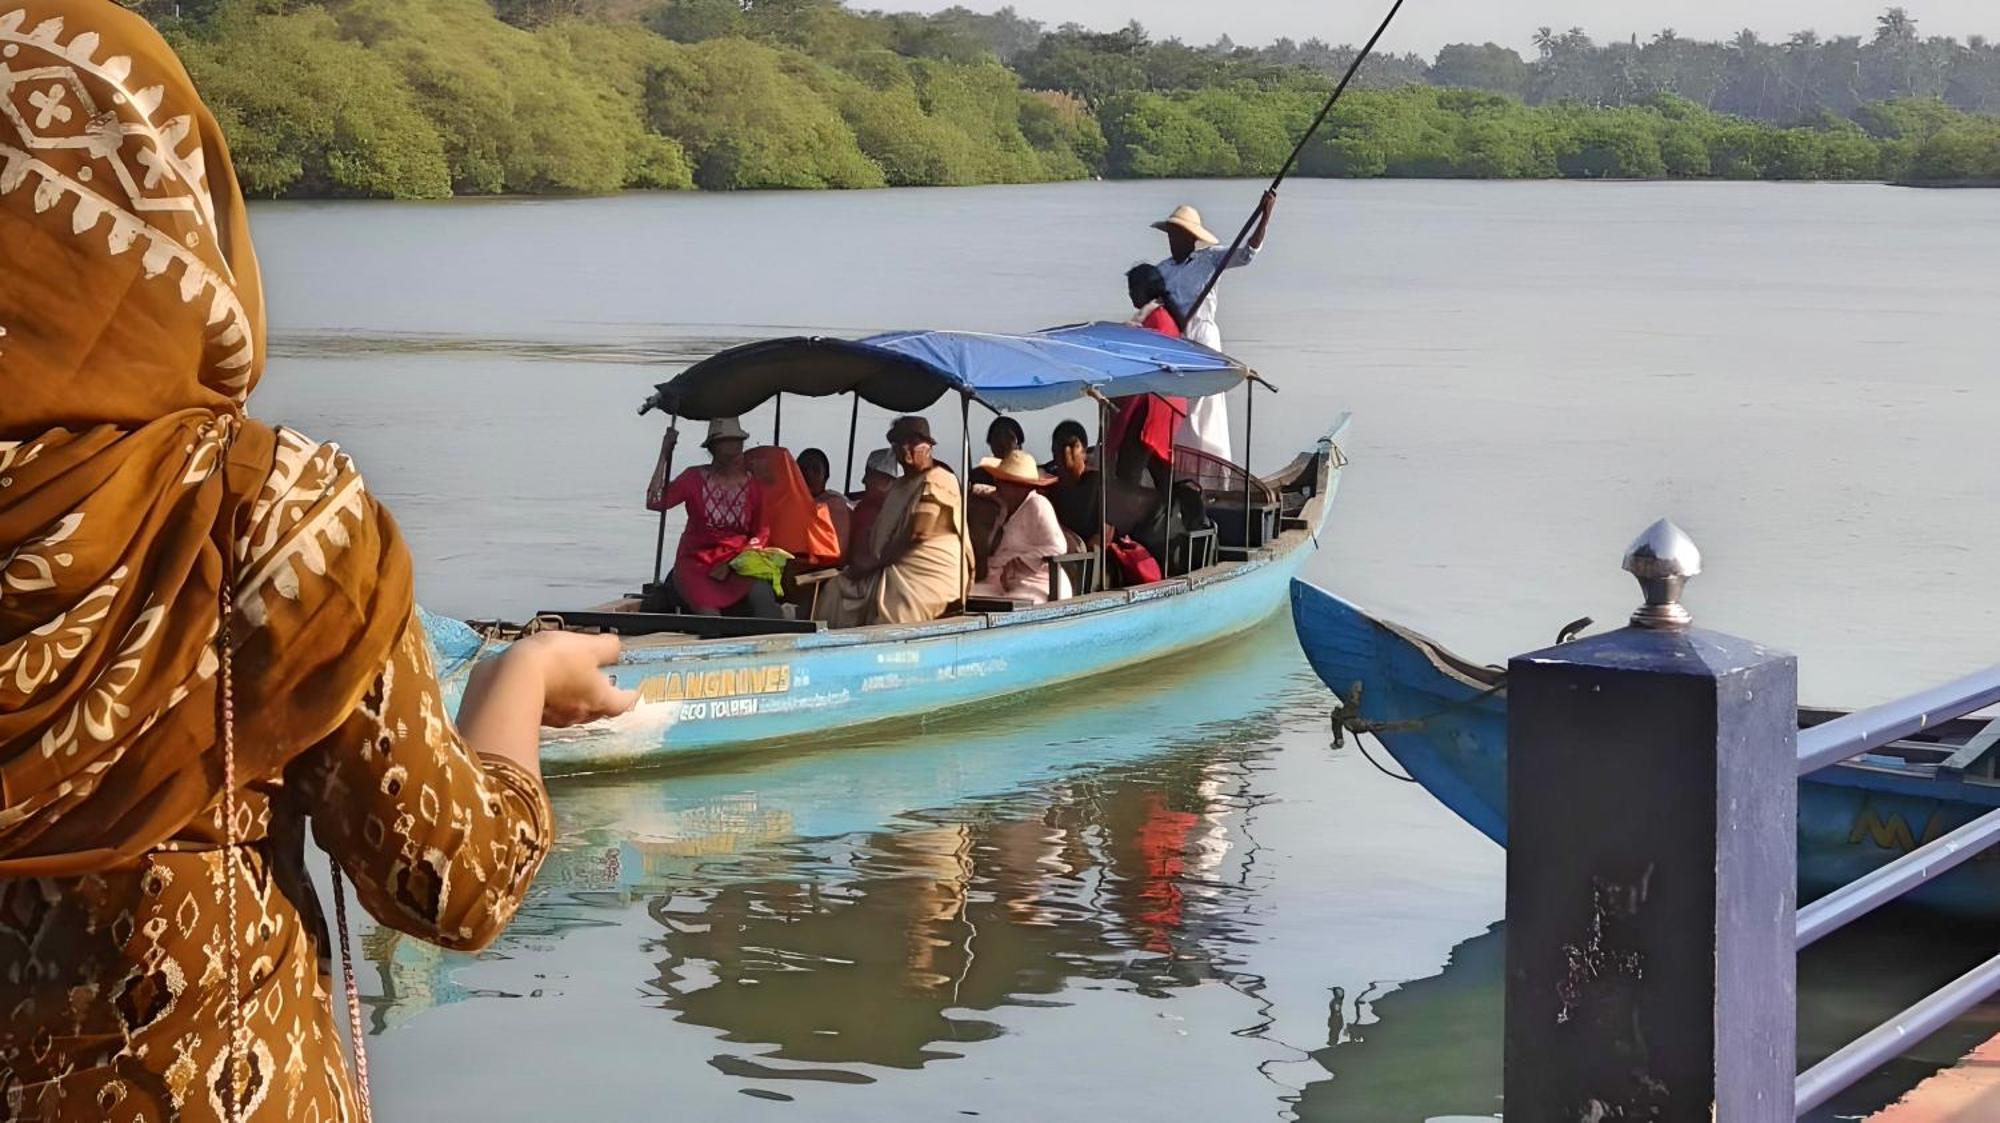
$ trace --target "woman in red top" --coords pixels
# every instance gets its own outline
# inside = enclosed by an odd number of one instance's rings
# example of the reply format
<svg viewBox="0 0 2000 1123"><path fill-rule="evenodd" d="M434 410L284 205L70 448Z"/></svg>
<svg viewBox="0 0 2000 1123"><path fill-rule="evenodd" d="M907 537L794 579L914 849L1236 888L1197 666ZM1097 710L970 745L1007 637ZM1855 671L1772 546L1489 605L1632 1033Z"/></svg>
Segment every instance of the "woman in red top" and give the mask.
<svg viewBox="0 0 2000 1123"><path fill-rule="evenodd" d="M762 488L749 472L743 456L747 435L735 417L711 420L703 446L711 455L710 465L691 467L665 487L657 476L649 490L648 509L663 512L686 504L689 518L677 545L673 580L677 593L691 612L715 616L731 610L770 619L783 615L770 584L736 574L729 563L745 550L764 546L770 539Z"/></svg>
<svg viewBox="0 0 2000 1123"><path fill-rule="evenodd" d="M1125 484L1137 485L1142 471L1150 472L1156 490L1165 493L1173 455L1175 431L1189 410L1185 398L1150 394L1122 398L1106 440L1113 453L1115 477ZM1182 337L1181 323L1169 297L1165 280L1156 266L1141 263L1127 272L1129 298L1140 313L1137 324L1175 338Z"/></svg>

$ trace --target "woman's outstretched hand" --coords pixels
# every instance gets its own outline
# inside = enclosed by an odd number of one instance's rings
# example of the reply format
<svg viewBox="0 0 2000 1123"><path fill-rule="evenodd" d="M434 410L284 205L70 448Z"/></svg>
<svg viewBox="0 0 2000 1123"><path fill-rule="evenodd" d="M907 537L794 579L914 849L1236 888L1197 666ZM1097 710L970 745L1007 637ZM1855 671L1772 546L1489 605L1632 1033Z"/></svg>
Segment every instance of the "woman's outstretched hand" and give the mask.
<svg viewBox="0 0 2000 1123"><path fill-rule="evenodd" d="M618 689L601 669L616 662L622 645L616 635L589 635L557 631L539 633L521 642L541 664L544 684L541 725L562 728L619 715L631 710L639 698L636 691Z"/></svg>
<svg viewBox="0 0 2000 1123"><path fill-rule="evenodd" d="M520 639L499 656L481 663L471 674L458 715L458 726L465 741L475 752L505 757L531 771L539 772L539 731L542 726L566 727L625 713L637 703L637 692L617 689L601 669L617 660L621 644L617 637L550 631Z"/></svg>

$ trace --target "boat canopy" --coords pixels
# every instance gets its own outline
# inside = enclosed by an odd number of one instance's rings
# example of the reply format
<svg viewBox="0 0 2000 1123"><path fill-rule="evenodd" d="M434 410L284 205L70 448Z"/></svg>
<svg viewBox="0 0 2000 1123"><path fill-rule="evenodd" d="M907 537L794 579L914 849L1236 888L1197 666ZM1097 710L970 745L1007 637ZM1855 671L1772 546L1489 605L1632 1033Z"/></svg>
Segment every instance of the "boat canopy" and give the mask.
<svg viewBox="0 0 2000 1123"><path fill-rule="evenodd" d="M949 331L899 331L852 340L800 336L761 341L719 352L660 385L652 405L693 421L742 415L781 392L816 397L854 392L878 407L897 413L918 412L954 389L1002 412L1043 409L1098 392L1111 397L1153 392L1195 398L1229 390L1252 375L1241 363L1204 346L1127 324L1087 323L1020 335Z"/></svg>

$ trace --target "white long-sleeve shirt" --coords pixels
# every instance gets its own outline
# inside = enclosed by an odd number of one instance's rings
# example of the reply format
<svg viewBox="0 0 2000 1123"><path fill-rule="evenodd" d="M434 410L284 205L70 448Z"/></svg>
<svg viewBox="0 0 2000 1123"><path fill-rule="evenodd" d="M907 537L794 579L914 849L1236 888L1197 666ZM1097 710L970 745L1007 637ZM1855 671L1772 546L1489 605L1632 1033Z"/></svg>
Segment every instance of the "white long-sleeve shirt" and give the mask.
<svg viewBox="0 0 2000 1123"><path fill-rule="evenodd" d="M1226 401L1222 395L1211 395L1194 400L1176 436L1176 444L1199 449L1225 460L1231 460L1231 437ZM1197 298L1228 251L1222 247L1206 247L1195 251L1184 263L1170 258L1157 263L1176 308L1186 308ZM1221 336L1215 318L1217 303L1216 290L1211 290L1207 299L1189 316L1184 334L1188 339L1218 351L1222 350ZM1257 256L1258 249L1246 243L1229 261L1229 269L1247 265Z"/></svg>
<svg viewBox="0 0 2000 1123"><path fill-rule="evenodd" d="M1204 247L1193 252L1184 263L1170 257L1156 264L1165 280L1169 294L1176 308L1186 310L1199 295L1228 251L1223 247ZM1185 335L1193 341L1221 351L1221 339L1216 320L1217 294L1212 290L1201 306L1188 314ZM1248 265L1257 255L1258 249L1245 243L1229 261L1229 269Z"/></svg>

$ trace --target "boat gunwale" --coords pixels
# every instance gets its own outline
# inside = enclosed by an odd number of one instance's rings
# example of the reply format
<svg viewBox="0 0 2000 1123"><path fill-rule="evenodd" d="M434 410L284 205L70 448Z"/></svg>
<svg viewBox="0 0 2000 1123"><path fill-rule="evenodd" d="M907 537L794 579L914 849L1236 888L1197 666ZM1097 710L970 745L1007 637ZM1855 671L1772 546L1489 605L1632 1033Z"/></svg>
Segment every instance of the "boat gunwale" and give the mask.
<svg viewBox="0 0 2000 1123"><path fill-rule="evenodd" d="M2000 778L1971 774L1941 775L1936 764L1869 752L1799 777L1803 783L1821 783L1864 790L1875 790L1864 777L1884 778L1927 789L1931 787L1990 792L1993 805L2000 806ZM1345 603L1366 622L1416 650L1443 678L1459 686L1486 692L1479 701L1506 702L1505 668L1478 665L1420 633L1384 619L1303 578L1293 578L1294 585ZM1985 725L1985 719L1969 715L1939 724L1927 731L1939 749L1953 748ZM1850 715L1853 710L1799 704L1800 729ZM1899 793L1922 798L1953 799L1945 791L1911 790ZM1493 681L1480 681L1459 668L1478 668L1494 672ZM1400 683L1399 688L1432 697L1444 696L1413 683ZM1393 757L1396 749L1385 744Z"/></svg>

